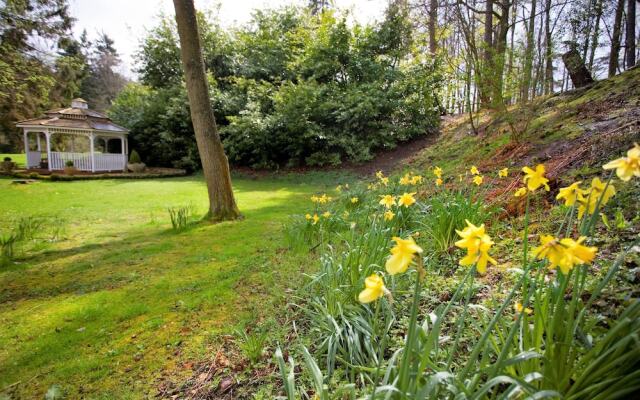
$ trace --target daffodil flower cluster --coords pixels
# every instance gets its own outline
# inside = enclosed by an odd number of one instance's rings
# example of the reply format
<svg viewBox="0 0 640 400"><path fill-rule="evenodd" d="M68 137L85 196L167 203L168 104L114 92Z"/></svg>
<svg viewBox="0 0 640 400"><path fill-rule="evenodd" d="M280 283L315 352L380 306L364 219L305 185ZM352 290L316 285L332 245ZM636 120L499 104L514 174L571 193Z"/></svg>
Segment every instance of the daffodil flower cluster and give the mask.
<svg viewBox="0 0 640 400"><path fill-rule="evenodd" d="M547 259L549 262L549 269L558 269L566 276L576 265L587 264L592 262L595 257L597 251L597 247L588 247L581 244L587 239L583 235L576 241L570 238L558 239L551 235L541 235L540 239L541 245L533 249L534 255L539 259Z"/></svg>
<svg viewBox="0 0 640 400"><path fill-rule="evenodd" d="M494 243L486 233L484 224L476 226L466 219L467 227L462 230L455 230L462 239L454 243L456 246L467 250L467 255L459 261L460 265L467 266L476 265L477 271L481 274L485 274L488 262L496 266L497 261L490 256L488 252Z"/></svg>
<svg viewBox="0 0 640 400"><path fill-rule="evenodd" d="M398 237L391 238L397 244L390 249L391 256L386 260L385 268L388 274L393 275L406 272L411 264L414 260L417 254L423 253L423 249L417 245L412 237L405 239ZM362 304L370 303L380 298L384 295L389 293L384 284L383 278L377 274L373 274L365 279L365 289L359 293L358 299Z"/></svg>

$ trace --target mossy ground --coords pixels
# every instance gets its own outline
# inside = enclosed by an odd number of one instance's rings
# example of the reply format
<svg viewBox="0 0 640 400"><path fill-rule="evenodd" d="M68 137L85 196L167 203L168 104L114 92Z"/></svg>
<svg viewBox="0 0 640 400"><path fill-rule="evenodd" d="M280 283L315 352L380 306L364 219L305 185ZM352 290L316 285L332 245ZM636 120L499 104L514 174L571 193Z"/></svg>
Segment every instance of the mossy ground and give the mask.
<svg viewBox="0 0 640 400"><path fill-rule="evenodd" d="M184 232L176 233L171 230L167 207L192 204L198 216L206 211L206 189L200 177L133 181L107 180L83 182L38 182L26 185L15 185L8 179L0 179L0 230L7 230L17 218L25 216L56 216L63 226L61 238L52 242L27 245L13 263L0 269L0 392L16 398L41 398L51 386L58 385L68 398L137 398L155 395L160 378L183 379L192 374L191 364L207 357L222 335L260 320L265 324L282 303L285 288L295 286L304 272L316 262L287 251L281 227L291 213L300 212L308 205L308 196L336 178L321 173L280 178L234 178L234 188L244 220L213 225L195 222Z"/></svg>

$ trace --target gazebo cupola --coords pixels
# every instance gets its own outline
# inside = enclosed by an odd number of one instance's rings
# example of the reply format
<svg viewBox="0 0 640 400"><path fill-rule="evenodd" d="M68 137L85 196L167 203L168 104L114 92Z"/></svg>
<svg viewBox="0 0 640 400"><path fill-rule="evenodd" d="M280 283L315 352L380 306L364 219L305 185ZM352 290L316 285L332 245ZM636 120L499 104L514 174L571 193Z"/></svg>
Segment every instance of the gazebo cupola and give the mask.
<svg viewBox="0 0 640 400"><path fill-rule="evenodd" d="M71 107L46 111L43 117L20 121L16 126L23 129L25 152L27 156L27 168L46 168L50 171L57 170L62 170L69 161L79 170L92 172L126 170L128 150L127 129L114 123L105 115L99 112L89 109L87 102L81 98L72 99Z"/></svg>

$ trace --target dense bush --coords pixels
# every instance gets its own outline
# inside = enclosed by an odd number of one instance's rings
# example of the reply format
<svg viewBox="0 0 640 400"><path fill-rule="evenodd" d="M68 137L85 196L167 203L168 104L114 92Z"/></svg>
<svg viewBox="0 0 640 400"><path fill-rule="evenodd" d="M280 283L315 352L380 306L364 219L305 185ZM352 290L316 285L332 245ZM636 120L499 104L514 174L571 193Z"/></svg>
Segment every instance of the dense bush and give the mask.
<svg viewBox="0 0 640 400"><path fill-rule="evenodd" d="M435 94L441 79L433 59L424 57L413 37L405 15L392 6L381 23L370 26L347 26L346 16L330 11L313 17L301 9L293 8L256 12L248 26L227 33L200 15L205 63L216 78L210 77L210 89L220 133L231 163L256 167L276 168L282 166L338 164L344 160L363 161L369 159L376 150L393 147L397 143L427 133L437 125L438 118ZM131 85L115 100L111 114L115 121L131 128L131 143L151 165L168 165L191 169L199 164L182 77L176 33L172 22L165 20L147 36L138 55L143 85Z"/></svg>

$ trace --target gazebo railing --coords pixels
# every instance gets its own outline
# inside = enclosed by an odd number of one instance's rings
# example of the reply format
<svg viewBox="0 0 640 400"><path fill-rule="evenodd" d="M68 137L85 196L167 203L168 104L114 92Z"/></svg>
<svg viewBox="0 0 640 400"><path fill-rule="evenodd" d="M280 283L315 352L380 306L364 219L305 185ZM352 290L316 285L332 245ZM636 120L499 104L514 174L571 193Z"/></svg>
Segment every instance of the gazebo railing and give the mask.
<svg viewBox="0 0 640 400"><path fill-rule="evenodd" d="M122 154L110 154L106 153L100 154L99 153L95 155L94 164L95 162L95 171L111 171L122 170L125 168L126 160L126 155Z"/></svg>
<svg viewBox="0 0 640 400"><path fill-rule="evenodd" d="M82 171L92 171L91 154L87 153L57 152L51 152L51 158L49 161L50 168L53 170L60 170L64 169L67 161L72 161L75 168ZM94 153L94 171L122 171L126 166L126 155L122 154L98 153Z"/></svg>
<svg viewBox="0 0 640 400"><path fill-rule="evenodd" d="M83 153L61 152L51 152L50 157L49 164L51 169L56 170L61 170L65 168L67 161L73 161L73 166L79 170L86 171L91 171L91 160L90 153Z"/></svg>

